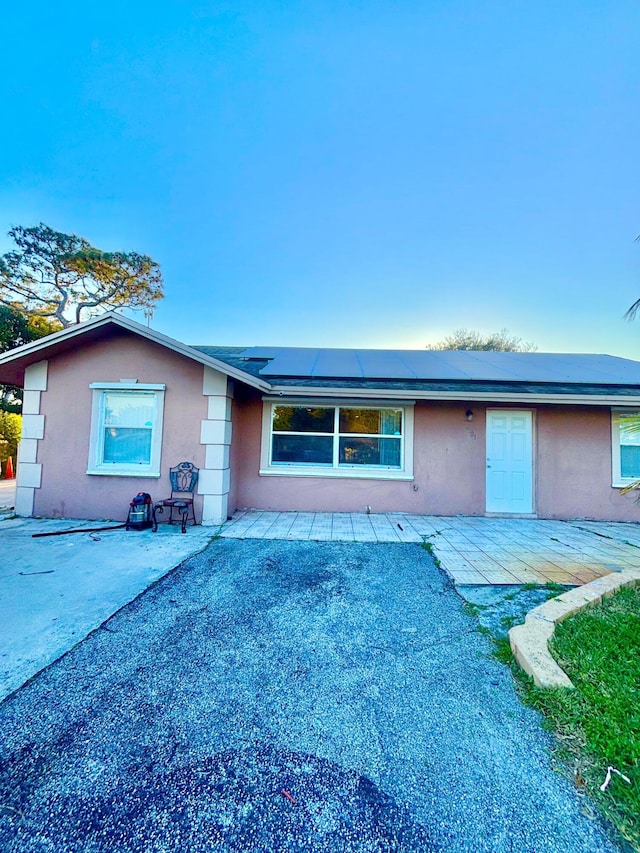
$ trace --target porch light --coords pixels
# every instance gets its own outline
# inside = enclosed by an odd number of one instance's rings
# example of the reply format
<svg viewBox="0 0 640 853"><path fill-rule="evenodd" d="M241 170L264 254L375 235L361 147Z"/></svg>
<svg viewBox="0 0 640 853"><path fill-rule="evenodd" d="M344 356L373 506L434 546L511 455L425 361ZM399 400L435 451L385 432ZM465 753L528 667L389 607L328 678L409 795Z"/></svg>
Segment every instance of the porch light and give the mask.
<svg viewBox="0 0 640 853"><path fill-rule="evenodd" d="M473 411L470 409L468 409L465 414L466 420L468 421L472 421L473 419Z"/></svg>

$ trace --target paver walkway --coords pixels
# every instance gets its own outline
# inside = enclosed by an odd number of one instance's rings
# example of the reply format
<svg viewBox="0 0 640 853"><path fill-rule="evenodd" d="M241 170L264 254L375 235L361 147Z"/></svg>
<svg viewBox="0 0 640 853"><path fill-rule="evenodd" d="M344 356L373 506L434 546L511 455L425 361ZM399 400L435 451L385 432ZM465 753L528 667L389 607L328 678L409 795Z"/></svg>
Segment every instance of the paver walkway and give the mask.
<svg viewBox="0 0 640 853"><path fill-rule="evenodd" d="M244 538L357 542L401 542L430 543L443 568L457 584L511 584L556 582L565 585L581 585L611 572L630 567L640 568L640 524L625 523L472 517L466 516L446 517L391 513L383 514L276 512L249 510L238 513L222 527L221 536L227 538Z"/></svg>

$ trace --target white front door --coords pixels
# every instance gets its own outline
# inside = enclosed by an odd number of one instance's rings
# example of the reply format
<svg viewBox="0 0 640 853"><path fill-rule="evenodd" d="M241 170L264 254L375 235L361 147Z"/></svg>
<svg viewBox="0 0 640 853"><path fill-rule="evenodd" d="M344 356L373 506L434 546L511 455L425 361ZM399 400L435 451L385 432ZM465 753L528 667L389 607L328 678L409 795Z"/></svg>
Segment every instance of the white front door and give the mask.
<svg viewBox="0 0 640 853"><path fill-rule="evenodd" d="M487 409L486 452L486 511L498 513L533 513L533 462L532 417L531 411L495 410Z"/></svg>

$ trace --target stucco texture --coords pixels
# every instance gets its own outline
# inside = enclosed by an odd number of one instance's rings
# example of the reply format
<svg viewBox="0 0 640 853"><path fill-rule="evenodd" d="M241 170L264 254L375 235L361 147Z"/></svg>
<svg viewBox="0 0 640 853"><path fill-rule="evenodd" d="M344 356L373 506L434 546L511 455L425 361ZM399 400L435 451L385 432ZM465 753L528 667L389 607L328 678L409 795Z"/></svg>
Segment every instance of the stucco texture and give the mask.
<svg viewBox="0 0 640 853"><path fill-rule="evenodd" d="M204 448L200 443L200 422L207 417L207 402L202 392L203 374L202 366L163 347L119 330L110 339L84 346L81 355L71 352L49 359L47 389L41 396L40 411L45 417L45 435L38 445L38 462L42 463L42 487L35 490L34 514L47 517L87 518L125 520L130 499L139 491L149 492L155 501L170 494L169 468L184 460L193 461L199 468L204 466ZM87 475L91 422L92 382L117 382L123 377L136 378L139 383L162 383L166 385L160 478ZM201 516L201 499L196 497L196 516Z"/></svg>
<svg viewBox="0 0 640 853"><path fill-rule="evenodd" d="M208 417L201 365L166 348L119 329L102 341L87 344L79 351L57 355L49 360L47 390L41 394L40 411L45 417L45 438L38 442L37 462L42 463L42 487L35 489L34 515L124 520L130 499L139 491L149 491L154 501L169 494L168 468L185 459L205 467L205 447L201 444L200 423ZM403 512L434 515L485 515L486 409L499 407L496 403L458 402L417 402L414 412L414 476L412 480L343 478L260 474L262 394L236 381L233 405L229 510L249 508L282 511L365 512ZM611 484L611 432L609 407L590 406L521 406L504 407L533 410L534 510L539 518L636 521L640 514L632 496L622 496ZM134 377L141 383L166 384L161 473L160 478L87 475L91 417L91 382L117 382L124 377ZM197 498L196 515L201 518L201 499ZM471 422L464 415L470 407L474 411Z"/></svg>
<svg viewBox="0 0 640 853"><path fill-rule="evenodd" d="M414 481L260 475L262 402L258 394L245 394L234 403L234 438L232 450L232 467L236 475L232 509L254 508L268 510L355 512L371 507L372 512L394 511L435 515L485 515L486 440L486 408L500 408L498 404L417 402L415 408L414 457ZM534 510L538 517L557 519L588 518L602 520L637 521L640 512L632 497L620 495L619 490L611 486L611 423L609 407L559 406L523 406L504 407L533 410ZM468 421L464 415L470 407L474 412L473 421Z"/></svg>

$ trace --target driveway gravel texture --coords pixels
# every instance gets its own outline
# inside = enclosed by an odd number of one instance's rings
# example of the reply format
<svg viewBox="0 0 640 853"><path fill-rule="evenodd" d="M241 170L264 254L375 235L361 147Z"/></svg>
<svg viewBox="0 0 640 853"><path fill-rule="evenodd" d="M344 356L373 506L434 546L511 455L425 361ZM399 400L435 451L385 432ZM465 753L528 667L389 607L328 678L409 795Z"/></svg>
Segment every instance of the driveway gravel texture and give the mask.
<svg viewBox="0 0 640 853"><path fill-rule="evenodd" d="M594 852L619 850L569 782L551 768L550 737L541 730L539 716L518 701L509 671L491 657L491 647L448 580L422 548L409 544L353 544L219 539L180 566L116 614L90 636L0 705L0 851L153 853L211 851L382 853L388 851Z"/></svg>

